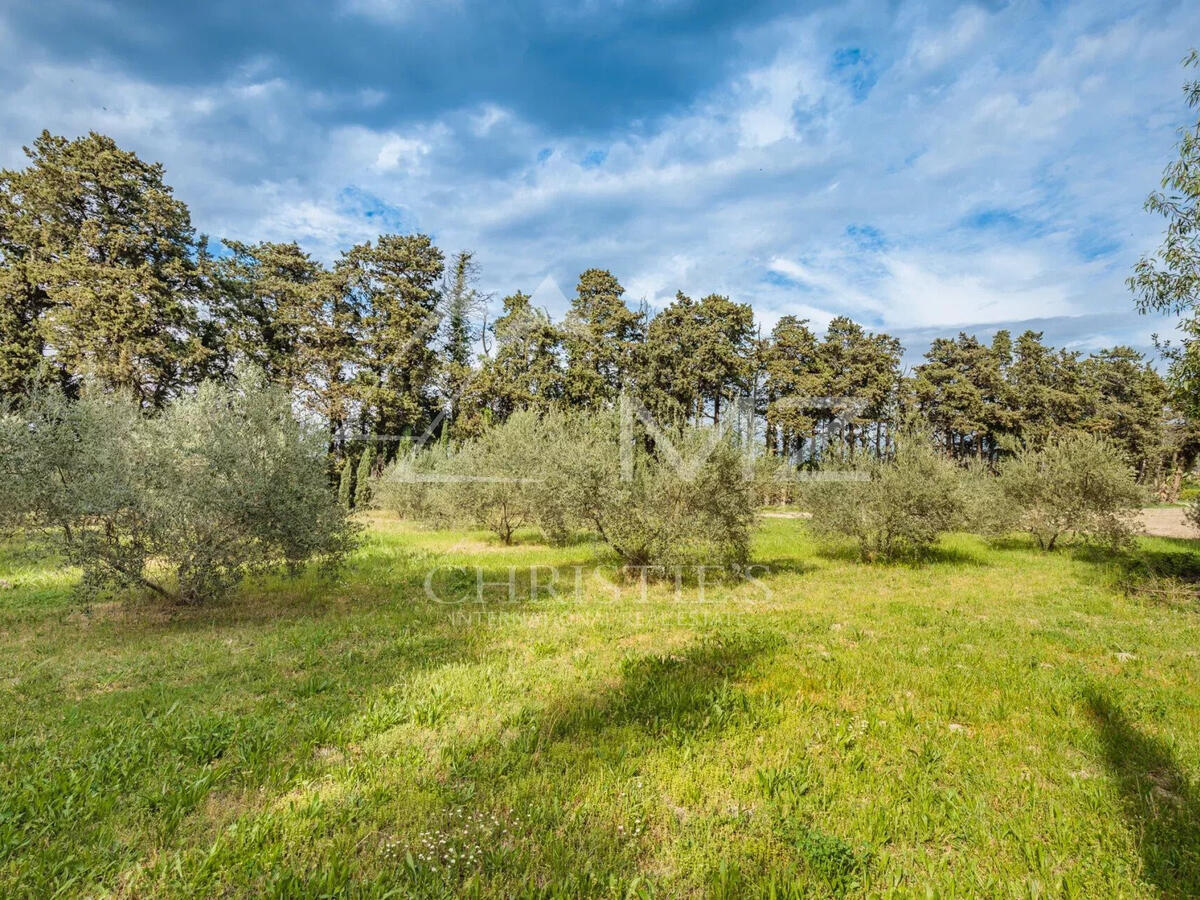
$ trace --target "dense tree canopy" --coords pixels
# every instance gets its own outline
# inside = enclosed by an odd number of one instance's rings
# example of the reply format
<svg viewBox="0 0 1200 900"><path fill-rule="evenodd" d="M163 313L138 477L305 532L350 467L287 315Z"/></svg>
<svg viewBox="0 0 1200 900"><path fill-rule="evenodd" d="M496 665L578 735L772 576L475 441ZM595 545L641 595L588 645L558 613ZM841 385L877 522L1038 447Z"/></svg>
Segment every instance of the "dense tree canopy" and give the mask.
<svg viewBox="0 0 1200 900"><path fill-rule="evenodd" d="M200 340L199 315L203 308L203 288L197 265L197 245L187 208L164 182L162 165L146 163L95 132L74 142L44 132L26 152L31 162L25 170L0 170L0 321L5 325L0 343L0 387L7 393L21 390L22 382L41 361L50 359L64 382L73 389L81 376L90 375L109 387L129 389L145 405L160 406L198 373L207 353Z"/></svg>
<svg viewBox="0 0 1200 900"><path fill-rule="evenodd" d="M1200 421L1200 119L1199 115L1194 124L1180 130L1178 157L1167 166L1161 182L1161 190L1153 192L1146 201L1146 208L1163 216L1167 224L1163 242L1156 253L1139 261L1128 283L1142 312L1163 312L1181 316L1178 327L1183 339L1177 344L1163 342L1159 347L1170 364L1169 385L1171 404L1190 422ZM1183 85L1188 108L1200 114L1200 79L1193 79ZM1186 67L1200 68L1200 52L1193 50L1185 62ZM1187 451L1194 442L1190 433L1179 442Z"/></svg>
<svg viewBox="0 0 1200 900"><path fill-rule="evenodd" d="M903 349L895 338L836 316L821 335L795 316L783 316L764 337L749 305L715 292L696 300L681 292L655 315L630 305L615 274L597 267L581 273L571 306L559 323L518 289L503 299L498 317L488 323L474 255L464 250L447 257L426 234L386 234L348 249L328 267L294 243L224 241L211 256L205 239L195 237L186 207L165 183L163 170L95 134L72 141L44 133L29 150L26 169L0 172L0 390L6 400L19 402L31 375L42 367L71 394L84 379L132 393L145 408L155 409L214 375L228 379L238 364L249 362L291 393L294 402L327 429L331 472L350 471L340 461L348 455L361 466L361 441L375 447L386 463L412 437L468 439L522 410L613 408L624 394L666 425L712 422L796 467L892 455L897 434L916 419L949 457L995 464L1021 446L1039 447L1065 428L1088 431L1111 440L1140 478L1161 487L1190 465L1196 446L1189 423L1200 407L1181 394L1180 356L1172 390L1141 355L1125 346L1087 355L1046 345L1038 332L937 338L910 376L901 369ZM1200 137L1188 131L1181 146L1182 161L1167 172L1173 193L1151 201L1170 221L1167 245L1160 257L1140 265L1135 281L1145 306L1195 312L1195 156Z"/></svg>
<svg viewBox="0 0 1200 900"><path fill-rule="evenodd" d="M644 316L629 309L623 298L624 289L610 271L592 268L582 273L564 325L564 344L566 355L565 394L573 405L595 406L613 402L634 373L644 332Z"/></svg>

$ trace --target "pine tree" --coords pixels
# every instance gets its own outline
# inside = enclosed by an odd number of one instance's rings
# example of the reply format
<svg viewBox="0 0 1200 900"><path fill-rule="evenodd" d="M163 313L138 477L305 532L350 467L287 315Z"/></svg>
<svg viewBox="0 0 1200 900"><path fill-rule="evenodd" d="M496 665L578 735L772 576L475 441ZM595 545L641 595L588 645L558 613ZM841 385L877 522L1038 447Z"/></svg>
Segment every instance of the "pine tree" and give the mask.
<svg viewBox="0 0 1200 900"><path fill-rule="evenodd" d="M644 336L644 315L628 308L623 299L624 289L608 270L590 269L581 274L574 299L563 327L567 364L565 379L566 395L572 404L585 407L597 407L612 404L623 390L633 389Z"/></svg>
<svg viewBox="0 0 1200 900"><path fill-rule="evenodd" d="M813 400L821 395L825 378L818 352L818 341L807 322L794 316L784 316L777 323L764 347L763 360L765 379L767 432L766 437L767 449L799 462L805 441L813 436L816 420L820 413Z"/></svg>
<svg viewBox="0 0 1200 900"><path fill-rule="evenodd" d="M982 393L984 425L988 435L989 445L986 450L990 462L994 464L1002 451L1012 447L1018 431L1019 420L1018 403L1011 380L1011 371L1013 363L1013 342L1009 331L1001 329L996 332L990 345L984 373L979 382Z"/></svg>
<svg viewBox="0 0 1200 900"><path fill-rule="evenodd" d="M173 197L160 164L145 163L133 153L121 150L112 139L95 133L73 141L44 132L26 152L31 163L23 170L0 170L0 332L0 388L8 395L43 357L50 358L66 384L90 375L106 386L130 390L144 405L159 407L197 377L207 354L198 336L198 317L204 285L197 268L199 250L186 205Z"/></svg>
<svg viewBox="0 0 1200 900"><path fill-rule="evenodd" d="M229 240L223 242L232 255L213 264L214 276L220 299L220 312L226 325L229 350L234 358L248 361L261 369L272 380L296 391L304 382L305 353L302 344L311 338L306 329L320 313L317 307L323 304L322 290L323 268L293 243L262 243L251 245Z"/></svg>
<svg viewBox="0 0 1200 900"><path fill-rule="evenodd" d="M384 235L373 243L360 244L345 253L335 267L335 285L357 319L353 395L360 404L363 429L382 435L396 435L407 429L417 434L432 421L437 357L434 340L439 326L440 281L443 273L443 256L427 235Z"/></svg>
<svg viewBox="0 0 1200 900"><path fill-rule="evenodd" d="M477 410L489 410L494 421L503 421L515 411L526 409L546 410L561 400L564 392L564 374L562 364L561 334L544 311L533 307L529 295L518 292L503 299L503 313L490 327L496 343L494 356L486 362L470 393L477 400L469 406Z"/></svg>
<svg viewBox="0 0 1200 900"><path fill-rule="evenodd" d="M329 436L328 449L332 457L344 441L344 431L350 418L355 399L355 361L361 314L348 295L341 274L323 271L311 287L309 302L300 308L297 325L297 353L296 368L299 378L297 386L303 406L325 422Z"/></svg>
<svg viewBox="0 0 1200 900"><path fill-rule="evenodd" d="M903 348L899 340L884 333L868 333L855 349L853 360L858 377L856 392L863 405L856 425L860 449L873 449L876 456L881 456L892 442L893 432L900 422L900 393L902 385L900 366Z"/></svg>
<svg viewBox="0 0 1200 900"><path fill-rule="evenodd" d="M699 389L702 397L711 400L712 418L714 423L721 422L723 401L743 392L747 387L752 368L754 331L753 310L748 304L737 303L722 295L712 294L701 299L696 310L699 321L700 344L697 350L696 368L700 374Z"/></svg>
<svg viewBox="0 0 1200 900"><path fill-rule="evenodd" d="M894 405L900 380L899 366L902 350L899 341L889 336L871 334L847 317L839 316L831 321L817 351L824 380L822 393L828 398L829 406L819 418L825 429L826 445L838 445L844 454L851 455L874 439L877 445L881 443L885 417L890 405Z"/></svg>
<svg viewBox="0 0 1200 900"><path fill-rule="evenodd" d="M639 392L643 403L658 417L665 421L676 419L698 421L703 408L702 385L703 377L700 369L701 321L697 303L682 292L677 292L675 300L651 319L647 327L644 354L644 378Z"/></svg>
<svg viewBox="0 0 1200 900"><path fill-rule="evenodd" d="M48 305L45 296L27 275L24 261L13 256L0 239L0 303L0 406L6 401L24 394L27 380L33 375L44 357L44 343L40 319ZM0 205L6 199L0 191Z"/></svg>
<svg viewBox="0 0 1200 900"><path fill-rule="evenodd" d="M1077 426L1082 422L1084 410L1080 390L1078 353L1049 347L1042 342L1042 333L1028 330L1017 338L1013 363L1009 371L1011 390L1017 406L1016 414L1017 432L1022 442L1038 448L1054 433Z"/></svg>
<svg viewBox="0 0 1200 900"><path fill-rule="evenodd" d="M986 396L989 389L987 375L993 356L990 349L979 342L976 337L961 332L956 339L936 338L925 355L926 362L916 368L914 382L915 396L924 418L944 442L947 453L955 456L982 455L988 442L988 416Z"/></svg>
<svg viewBox="0 0 1200 900"><path fill-rule="evenodd" d="M1168 399L1168 387L1140 353L1129 347L1119 346L1093 353L1081 363L1081 387L1086 407L1086 426L1089 431L1109 438L1124 454L1127 460L1136 470L1140 479L1156 470L1164 447L1166 423L1163 411Z"/></svg>
<svg viewBox="0 0 1200 900"><path fill-rule="evenodd" d="M681 417L697 421L704 415L711 415L714 422L722 420L722 402L748 391L754 370L755 338L752 307L715 294L707 296L698 302L679 291L674 301L652 319L646 329L642 358L639 392L650 409L669 417Z"/></svg>

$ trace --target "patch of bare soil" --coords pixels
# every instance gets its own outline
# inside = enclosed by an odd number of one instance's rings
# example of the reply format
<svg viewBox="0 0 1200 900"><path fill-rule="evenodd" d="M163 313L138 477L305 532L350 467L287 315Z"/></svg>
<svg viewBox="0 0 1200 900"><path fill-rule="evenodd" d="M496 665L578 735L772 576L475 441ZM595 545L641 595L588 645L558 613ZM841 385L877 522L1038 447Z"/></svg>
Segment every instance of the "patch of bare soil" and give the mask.
<svg viewBox="0 0 1200 900"><path fill-rule="evenodd" d="M1178 538L1200 538L1200 530L1187 520L1184 509L1180 507L1144 509L1140 512L1139 521L1140 528L1144 533L1154 536Z"/></svg>

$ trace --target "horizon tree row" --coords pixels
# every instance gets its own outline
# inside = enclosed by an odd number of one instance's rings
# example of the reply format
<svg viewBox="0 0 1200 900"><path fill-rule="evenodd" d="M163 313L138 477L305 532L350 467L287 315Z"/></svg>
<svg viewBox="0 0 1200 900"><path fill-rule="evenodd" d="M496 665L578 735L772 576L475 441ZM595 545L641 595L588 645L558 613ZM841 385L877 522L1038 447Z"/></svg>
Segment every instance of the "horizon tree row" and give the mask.
<svg viewBox="0 0 1200 900"><path fill-rule="evenodd" d="M148 164L98 133L71 141L45 132L28 149L25 169L0 171L0 399L18 402L29 378L41 370L75 393L84 378L132 393L146 409L157 410L206 379L229 380L239 361L256 365L328 429L330 453L344 457L359 441L378 440L380 462L392 457L404 436L470 437L522 409L609 408L624 392L662 422L714 423L735 427L743 439L806 467L891 453L898 429L919 425L930 431L948 456L992 462L1024 442L1037 445L1066 427L1112 437L1146 483L1179 478L1195 457L1195 431L1174 409L1168 386L1141 354L1126 346L1085 355L1047 346L1038 332L998 332L987 345L970 335L936 339L912 373L903 371L901 342L839 315L820 336L802 319L786 315L764 336L749 305L715 293L695 299L680 292L664 309L630 308L618 278L600 267L582 272L567 314L557 323L520 290L502 299L500 314L489 323L474 255L464 250L447 257L425 234L387 235L353 246L327 267L293 242L222 241L216 254L192 226L188 209L165 182L162 164Z"/></svg>

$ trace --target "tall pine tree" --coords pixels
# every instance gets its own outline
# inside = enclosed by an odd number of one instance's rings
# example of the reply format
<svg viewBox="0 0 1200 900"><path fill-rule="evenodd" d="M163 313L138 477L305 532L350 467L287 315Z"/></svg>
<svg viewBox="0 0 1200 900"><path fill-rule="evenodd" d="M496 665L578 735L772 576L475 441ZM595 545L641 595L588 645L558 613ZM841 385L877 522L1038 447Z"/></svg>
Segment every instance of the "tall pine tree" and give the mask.
<svg viewBox="0 0 1200 900"><path fill-rule="evenodd" d="M584 407L598 407L612 404L623 390L632 388L640 359L645 324L643 315L630 309L623 300L624 288L608 270L589 269L582 273L563 328L567 365L565 376L566 395L572 404Z"/></svg>
<svg viewBox="0 0 1200 900"><path fill-rule="evenodd" d="M197 268L198 248L187 207L173 195L160 164L143 162L136 154L120 149L112 139L95 133L73 141L44 132L26 152L30 162L25 169L0 171L0 324L0 389L11 395L41 358L50 358L68 387L87 375L105 386L131 391L145 406L162 406L201 371L207 351L199 338L199 314L204 301L204 283Z"/></svg>
<svg viewBox="0 0 1200 900"><path fill-rule="evenodd" d="M435 341L440 321L440 283L443 272L443 256L427 235L383 235L377 241L357 245L342 255L334 270L336 288L358 320L354 356L354 397L359 405L359 431L393 436L417 433L432 421L435 402L434 381L438 367Z"/></svg>

